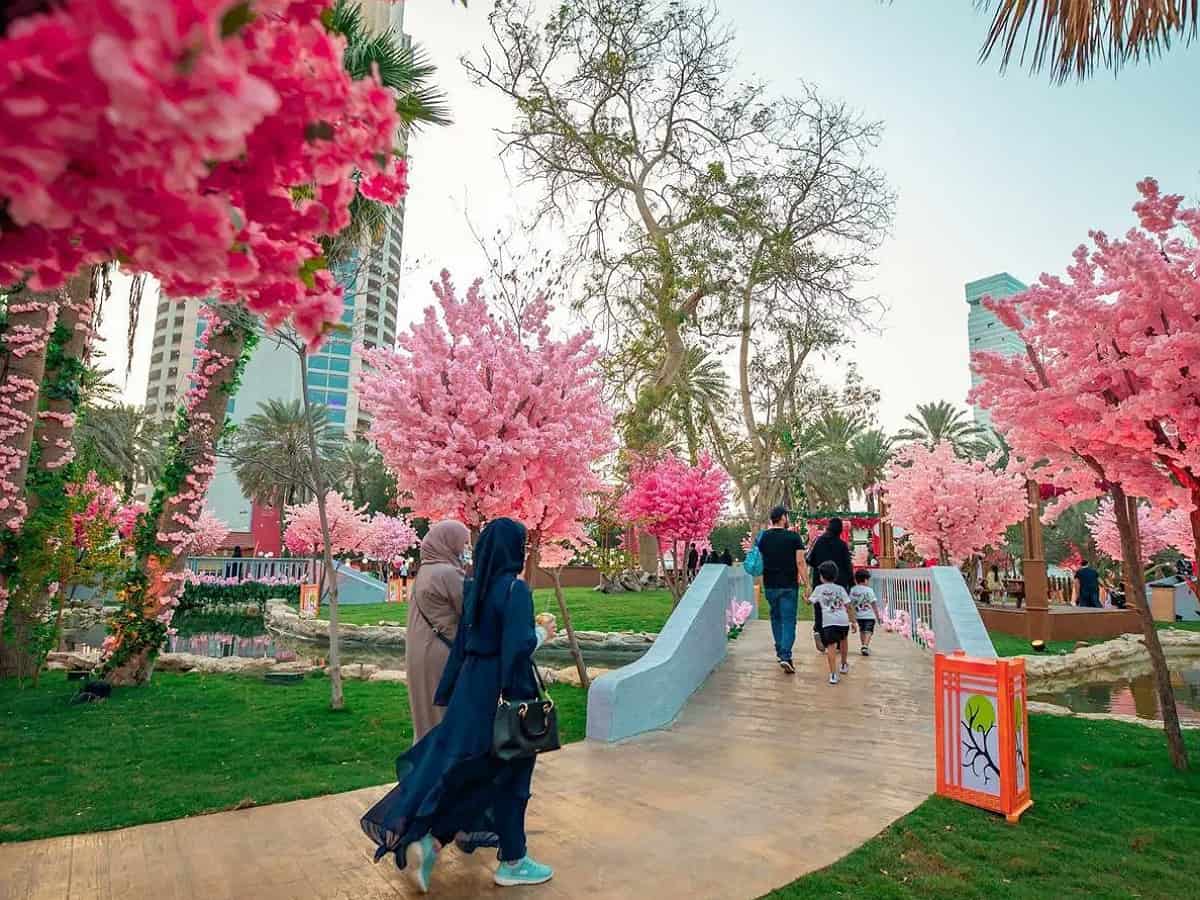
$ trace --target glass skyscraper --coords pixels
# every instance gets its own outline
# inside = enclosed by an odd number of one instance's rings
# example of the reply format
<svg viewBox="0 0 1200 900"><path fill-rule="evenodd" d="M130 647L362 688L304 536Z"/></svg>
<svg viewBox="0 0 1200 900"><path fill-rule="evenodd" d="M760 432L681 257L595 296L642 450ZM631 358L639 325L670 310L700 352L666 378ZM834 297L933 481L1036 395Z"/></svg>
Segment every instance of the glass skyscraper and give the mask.
<svg viewBox="0 0 1200 900"><path fill-rule="evenodd" d="M985 297L1000 298L1011 296L1025 290L1027 286L1007 272L997 274L969 282L965 286L965 296L969 309L967 327L970 356L982 351L998 352L1007 355L1023 353L1025 348L1019 337L981 303ZM976 422L985 425L991 425L988 412L975 406L973 412ZM972 388L980 381L979 377L972 370L971 375Z"/></svg>

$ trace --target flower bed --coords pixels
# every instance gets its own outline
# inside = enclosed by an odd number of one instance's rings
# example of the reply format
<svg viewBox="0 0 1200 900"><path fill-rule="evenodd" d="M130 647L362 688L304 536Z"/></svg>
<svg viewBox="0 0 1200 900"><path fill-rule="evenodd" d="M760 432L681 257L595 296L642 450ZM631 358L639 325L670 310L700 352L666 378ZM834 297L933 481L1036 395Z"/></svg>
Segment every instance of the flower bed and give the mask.
<svg viewBox="0 0 1200 900"><path fill-rule="evenodd" d="M177 611L210 612L225 610L231 607L257 607L259 615L263 615L268 599L278 599L298 602L300 585L296 582L283 579L269 579L249 581L241 581L213 576L192 576L185 584Z"/></svg>

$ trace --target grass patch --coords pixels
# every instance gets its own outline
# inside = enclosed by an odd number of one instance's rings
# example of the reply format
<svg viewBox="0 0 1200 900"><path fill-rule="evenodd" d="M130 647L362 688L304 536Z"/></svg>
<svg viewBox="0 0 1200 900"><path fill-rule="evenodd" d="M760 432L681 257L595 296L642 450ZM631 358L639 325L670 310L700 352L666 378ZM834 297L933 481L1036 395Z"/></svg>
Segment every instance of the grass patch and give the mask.
<svg viewBox="0 0 1200 900"><path fill-rule="evenodd" d="M998 656L1008 657L1033 653L1028 639L1011 635L996 631L988 631ZM1048 641L1045 653L1053 655L1070 653L1074 651L1078 642L1074 641ZM1177 630L1195 632L1200 632L1200 622L1171 622L1156 623L1157 630ZM1089 645L1099 644L1112 638L1090 640L1082 642Z"/></svg>
<svg viewBox="0 0 1200 900"><path fill-rule="evenodd" d="M295 685L272 685L251 677L157 673L149 686L117 689L105 703L71 706L68 701L79 687L58 673L47 673L38 688L18 689L14 679L0 680L0 784L0 842L110 829L239 807L285 801L385 783L394 779L394 759L410 745L412 733L405 686L392 683L345 682L346 711L330 711L328 679L308 679ZM571 686L555 685L549 688L558 706L561 737L566 742L584 738L587 693Z"/></svg>
<svg viewBox="0 0 1200 900"><path fill-rule="evenodd" d="M773 900L843 897L960 900L967 898L1125 897L1176 898L1192 894L1200 874L1200 772L1176 773L1169 765L1162 733L1138 726L1031 715L1032 788L1035 805L1015 828L997 816L935 796L839 862L768 895ZM1200 762L1200 735L1193 731L1187 737L1193 763Z"/></svg>
<svg viewBox="0 0 1200 900"><path fill-rule="evenodd" d="M673 608L671 597L666 589L620 594L603 594L590 588L563 588L573 625L579 630L610 632L659 632ZM407 617L408 604L378 604L345 605L339 606L339 622L362 625L375 625L382 621L405 624ZM534 594L536 612L547 611L558 614L557 602L552 589L538 589ZM322 606L320 616L327 619L328 607Z"/></svg>

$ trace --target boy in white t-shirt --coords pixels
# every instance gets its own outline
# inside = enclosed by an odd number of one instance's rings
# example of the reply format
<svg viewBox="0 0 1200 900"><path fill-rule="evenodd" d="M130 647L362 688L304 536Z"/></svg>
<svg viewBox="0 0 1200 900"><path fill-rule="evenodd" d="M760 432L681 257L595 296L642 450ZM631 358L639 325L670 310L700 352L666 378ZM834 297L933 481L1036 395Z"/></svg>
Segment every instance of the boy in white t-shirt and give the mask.
<svg viewBox="0 0 1200 900"><path fill-rule="evenodd" d="M850 599L846 591L836 583L838 576L838 565L831 561L825 561L818 567L818 574L822 583L812 591L809 600L817 609L821 625L821 639L824 644L829 671L829 684L836 685L839 680L839 673L848 674L848 631L856 629L848 614ZM841 658L840 667L837 660L839 649Z"/></svg>
<svg viewBox="0 0 1200 900"><path fill-rule="evenodd" d="M855 586L850 589L849 596L856 617L862 656L870 656L870 645L877 619L881 618L876 596L869 585L870 573L865 569L860 569L855 572Z"/></svg>

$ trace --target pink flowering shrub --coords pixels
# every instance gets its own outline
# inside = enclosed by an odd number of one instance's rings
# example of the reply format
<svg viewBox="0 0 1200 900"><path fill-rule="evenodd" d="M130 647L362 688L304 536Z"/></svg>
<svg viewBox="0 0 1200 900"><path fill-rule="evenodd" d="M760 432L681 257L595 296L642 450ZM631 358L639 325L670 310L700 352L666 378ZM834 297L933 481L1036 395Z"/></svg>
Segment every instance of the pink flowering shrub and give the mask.
<svg viewBox="0 0 1200 900"><path fill-rule="evenodd" d="M564 340L551 339L548 321L550 306L540 297L528 305L519 326L491 316L477 280L460 300L447 271L433 287L438 304L399 338L397 351L381 348L363 352L370 369L359 382L362 407L374 416L370 433L401 490L411 493L413 514L433 519L454 518L476 528L496 517L507 516L520 520L529 528L531 544L583 537L581 521L594 513L594 496L602 487L593 466L613 449L612 414L603 401L598 351L586 330Z"/></svg>
<svg viewBox="0 0 1200 900"><path fill-rule="evenodd" d="M355 190L352 172L362 171L361 192L393 202L405 194L405 165L395 154L396 98L373 77L354 82L341 65L345 39L328 31L320 19L330 0L260 0L244 5L228 0L63 0L12 22L0 43L0 207L0 284L26 280L34 291L56 287L83 266L117 258L127 270L153 273L169 295L215 295L244 302L274 325L290 316L301 333L314 339L341 314L341 291L324 265L317 237L343 229Z"/></svg>
<svg viewBox="0 0 1200 900"><path fill-rule="evenodd" d="M1006 527L1024 518L1028 509L1024 476L1016 472L991 470L987 461L959 459L950 443L944 441L931 448L919 443L910 444L899 452L888 469L885 487L894 523L904 528L917 552L926 557L936 557L945 565L962 560L1002 541Z"/></svg>

